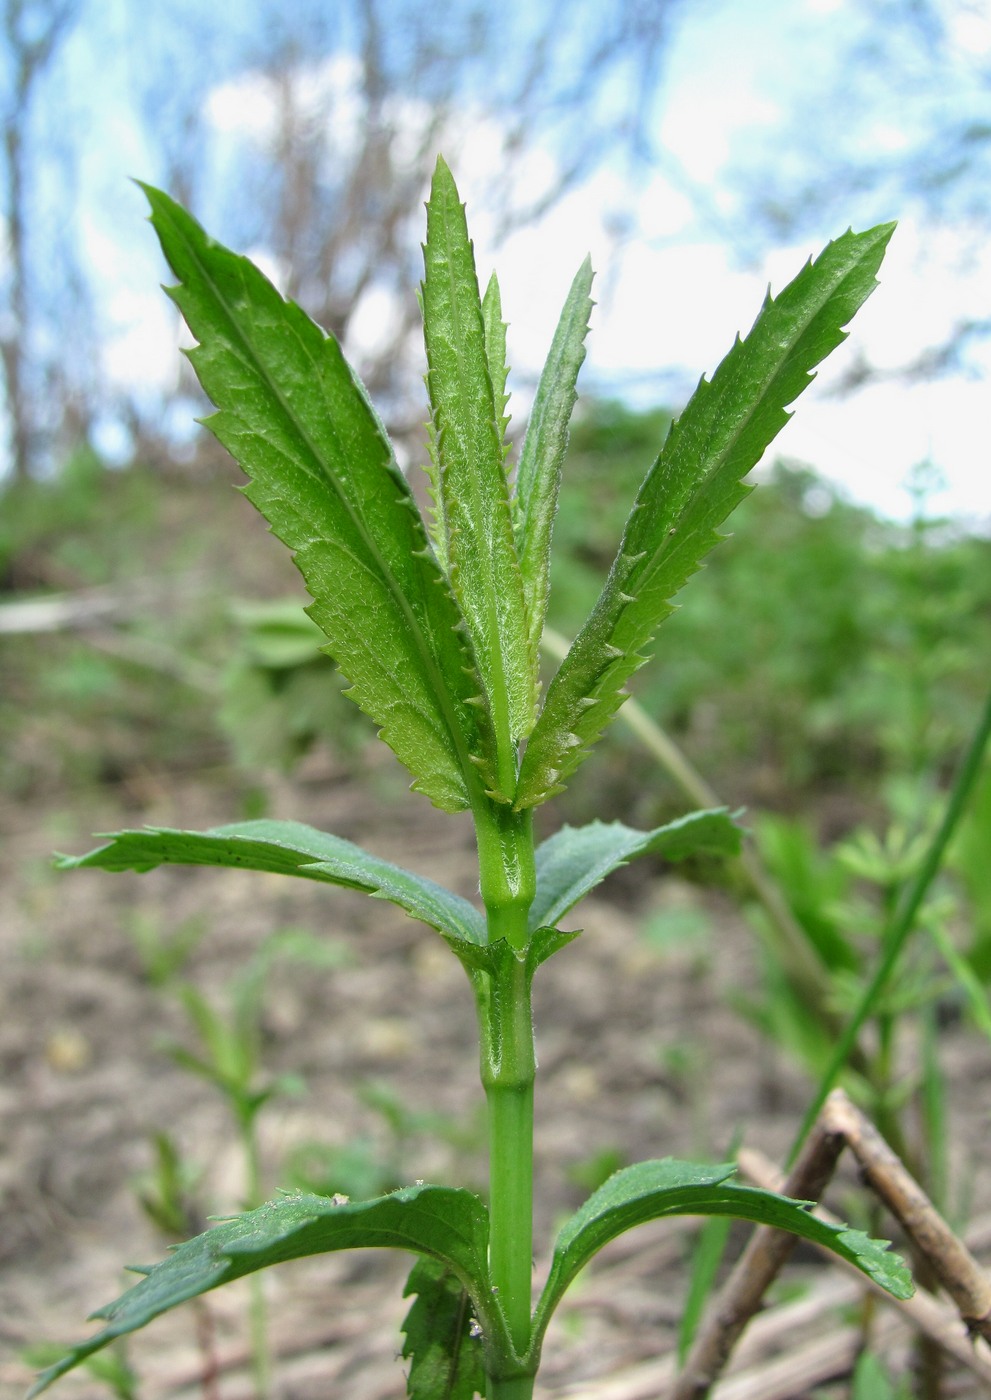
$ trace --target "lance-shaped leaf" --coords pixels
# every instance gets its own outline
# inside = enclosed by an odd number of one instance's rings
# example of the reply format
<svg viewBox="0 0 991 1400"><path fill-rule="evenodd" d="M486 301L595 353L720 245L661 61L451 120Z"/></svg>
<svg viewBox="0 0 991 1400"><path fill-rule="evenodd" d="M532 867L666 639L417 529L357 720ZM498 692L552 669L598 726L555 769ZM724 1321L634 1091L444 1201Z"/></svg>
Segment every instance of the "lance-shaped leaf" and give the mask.
<svg viewBox="0 0 991 1400"><path fill-rule="evenodd" d="M112 871L147 871L166 864L234 867L297 876L363 891L375 897L386 899L448 938L471 943L484 943L485 927L481 914L466 900L434 882L365 851L354 843L297 822L263 819L227 825L199 832L152 827L109 834L109 843L79 857L60 857L58 863L61 869L96 868Z"/></svg>
<svg viewBox="0 0 991 1400"><path fill-rule="evenodd" d="M815 366L845 338L842 329L874 288L876 273L894 225L888 224L859 235L850 232L828 245L816 261L810 262L776 299L768 296L750 334L735 344L710 381L703 379L675 425L639 493L603 592L552 682L523 759L515 804L521 809L542 802L575 770L625 697L623 685L647 658L643 650L673 606L671 601L719 538L717 528L748 491L742 481L788 418L786 408L809 383Z"/></svg>
<svg viewBox="0 0 991 1400"><path fill-rule="evenodd" d="M467 624L482 675L499 747L498 796L510 801L515 774L513 743L529 732L534 718L537 662L529 644L521 575L514 542L502 445L501 406L497 407L487 356L485 328L473 255L462 204L448 167L439 159L428 204L422 300L436 463L435 490L441 498L438 514L446 530L449 578Z"/></svg>
<svg viewBox="0 0 991 1400"><path fill-rule="evenodd" d="M281 1262L349 1248L391 1247L410 1251L442 1261L472 1295L478 1317L497 1334L502 1320L492 1298L487 1269L488 1213L479 1199L465 1190L428 1186L414 1186L363 1203L299 1193L276 1199L259 1208L222 1223L178 1247L159 1264L144 1272L147 1276L116 1300L93 1315L108 1324L40 1375L30 1394L36 1395L69 1370L112 1341L138 1329L166 1311L223 1284Z"/></svg>
<svg viewBox="0 0 991 1400"><path fill-rule="evenodd" d="M674 862L700 854L731 856L739 854L742 832L725 809L695 812L648 832L632 829L619 822L603 823L596 821L579 828L565 826L539 846L536 852L536 894L528 917L531 931L545 925L553 926L586 895L614 871L638 856L653 854Z"/></svg>
<svg viewBox="0 0 991 1400"><path fill-rule="evenodd" d="M482 302L482 309L486 358L492 387L498 427L504 460L509 450L509 446L505 439L510 419L506 411L509 399L507 387L508 372L506 338L507 325L502 318L501 295L497 277L494 271L490 277Z"/></svg>
<svg viewBox="0 0 991 1400"><path fill-rule="evenodd" d="M295 555L313 602L308 610L328 639L328 650L352 685L351 695L381 728L381 735L415 776L414 787L447 811L467 806L470 758L484 750L485 713L467 704L479 688L460 628L460 614L427 543L423 523L380 423L338 345L293 303L284 300L255 266L209 239L195 220L165 195L145 186L162 249L181 285L169 291L199 344L188 354L204 389L219 410L206 423L251 479L245 493Z"/></svg>
<svg viewBox="0 0 991 1400"><path fill-rule="evenodd" d="M471 1400L485 1391L484 1363L477 1319L473 1318L471 1300L463 1285L450 1268L436 1260L423 1258L415 1263L404 1290L404 1296L417 1295L403 1323L405 1338L402 1355L411 1361L406 1391L410 1400Z"/></svg>
<svg viewBox="0 0 991 1400"><path fill-rule="evenodd" d="M517 547L520 559L532 648L539 648L546 611L549 588L550 550L564 458L567 450L570 418L577 398L576 381L585 356L584 344L593 303L590 296L593 273L588 257L574 278L540 379L519 461L514 501Z"/></svg>
<svg viewBox="0 0 991 1400"><path fill-rule="evenodd" d="M889 1252L887 1242L871 1239L865 1233L822 1221L810 1213L807 1204L755 1188L730 1183L734 1165L705 1166L668 1159L640 1163L615 1173L562 1227L556 1241L550 1274L534 1316L534 1346L538 1349L546 1324L571 1281L598 1251L612 1239L639 1224L670 1215L728 1216L785 1230L827 1248L854 1265L896 1298L909 1298L914 1290L911 1275L900 1257Z"/></svg>

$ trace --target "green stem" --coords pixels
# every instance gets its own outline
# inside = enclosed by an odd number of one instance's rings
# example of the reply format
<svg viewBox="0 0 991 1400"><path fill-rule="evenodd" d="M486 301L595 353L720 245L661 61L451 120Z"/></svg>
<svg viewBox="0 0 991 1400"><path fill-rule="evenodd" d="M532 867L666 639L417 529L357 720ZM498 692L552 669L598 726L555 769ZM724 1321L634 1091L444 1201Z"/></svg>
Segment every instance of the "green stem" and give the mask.
<svg viewBox="0 0 991 1400"><path fill-rule="evenodd" d="M495 1378L487 1378L487 1394L488 1400L532 1400L534 1384L534 1376L524 1376L503 1380Z"/></svg>
<svg viewBox="0 0 991 1400"><path fill-rule="evenodd" d="M503 985L494 987L490 1004L496 1007L481 1070L488 1104L490 1175L490 1271L517 1353L522 1356L529 1348L532 1299L533 1110L535 1065L528 974L523 962L514 957L492 980Z"/></svg>
<svg viewBox="0 0 991 1400"><path fill-rule="evenodd" d="M488 942L492 952L489 970L479 974L475 984L479 1018L481 1073L488 1109L490 1176L490 1274L517 1356L524 1356L530 1344L532 1295L533 1105L535 1066L529 969L527 965L528 916L535 892L534 847L531 812L515 813L503 805L488 803L475 810L480 868L480 888L487 915ZM490 1395L500 1400L524 1400L532 1394L532 1377L489 1377Z"/></svg>
<svg viewBox="0 0 991 1400"><path fill-rule="evenodd" d="M517 951L523 950L528 944L528 915L535 893L535 866L532 809L516 813L508 806L484 799L476 806L474 814L479 861L480 892L486 910L489 942L494 943L503 938Z"/></svg>
<svg viewBox="0 0 991 1400"><path fill-rule="evenodd" d="M265 1275L255 1272L250 1279L249 1327L251 1351L251 1362L256 1400L266 1400L270 1393L271 1381L271 1364L268 1337L268 1311L264 1285Z"/></svg>

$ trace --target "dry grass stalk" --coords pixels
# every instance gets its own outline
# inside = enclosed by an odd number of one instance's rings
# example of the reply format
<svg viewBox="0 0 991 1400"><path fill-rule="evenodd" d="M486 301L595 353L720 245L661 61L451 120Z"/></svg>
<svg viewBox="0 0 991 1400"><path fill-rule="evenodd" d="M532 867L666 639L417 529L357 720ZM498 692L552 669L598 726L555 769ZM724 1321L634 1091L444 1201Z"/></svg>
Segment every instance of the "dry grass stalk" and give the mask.
<svg viewBox="0 0 991 1400"><path fill-rule="evenodd" d="M967 1333L991 1341L991 1283L963 1242L952 1231L873 1126L841 1090L833 1090L791 1173L774 1188L799 1199L818 1200L833 1174L844 1146L858 1159L865 1180L896 1217L956 1305ZM758 1228L720 1293L714 1309L700 1330L671 1393L671 1400L706 1400L746 1325L760 1307L767 1289L795 1246L794 1237L764 1226ZM932 1340L991 1385L991 1364L968 1343L950 1311L922 1292L905 1304L884 1296L885 1302L898 1308L914 1328ZM752 1153L748 1160L751 1166L760 1160Z"/></svg>

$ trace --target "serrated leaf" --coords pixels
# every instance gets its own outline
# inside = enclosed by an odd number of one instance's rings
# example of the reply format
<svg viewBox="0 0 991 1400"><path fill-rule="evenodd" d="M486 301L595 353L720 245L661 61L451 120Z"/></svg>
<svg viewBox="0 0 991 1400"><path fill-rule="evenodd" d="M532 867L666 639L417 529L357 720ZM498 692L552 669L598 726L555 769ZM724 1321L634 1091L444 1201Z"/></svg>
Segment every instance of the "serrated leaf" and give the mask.
<svg viewBox="0 0 991 1400"><path fill-rule="evenodd" d="M428 368L427 381L434 427L435 487L442 501L440 513L446 528L449 579L468 627L481 672L499 748L499 772L490 776L499 799L510 801L515 777L514 743L529 733L534 718L537 660L529 645L522 582L513 535L499 419L487 356L485 330L474 261L463 208L449 168L439 159L428 204L422 299Z"/></svg>
<svg viewBox="0 0 991 1400"><path fill-rule="evenodd" d="M562 1227L556 1241L550 1274L534 1316L534 1346L537 1350L550 1317L571 1281L607 1242L639 1224L670 1215L728 1216L782 1229L827 1248L854 1265L896 1298L910 1298L915 1288L903 1260L888 1251L888 1244L841 1225L828 1224L810 1213L808 1205L769 1192L731 1183L734 1165L705 1166L669 1159L639 1163L615 1173Z"/></svg>
<svg viewBox="0 0 991 1400"><path fill-rule="evenodd" d="M579 765L625 698L624 685L647 658L643 650L673 606L671 601L719 538L717 528L750 489L741 483L787 420L786 408L810 382L815 366L844 339L843 329L875 286L875 275L894 225L888 224L859 235L849 232L828 246L774 299L769 294L749 336L737 342L708 382L704 377L671 432L639 493L604 589L552 682L523 759L515 803L521 809L545 801Z"/></svg>
<svg viewBox="0 0 991 1400"><path fill-rule="evenodd" d="M200 832L154 827L108 834L109 843L79 857L58 857L60 869L98 868L110 871L131 870L145 872L165 864L234 867L296 876L363 891L391 902L444 935L476 944L485 940L484 918L468 901L432 881L379 858L348 841L297 822L262 819L218 827Z"/></svg>
<svg viewBox="0 0 991 1400"><path fill-rule="evenodd" d="M584 344L593 303L590 295L593 273L588 257L574 278L553 339L550 352L541 374L520 457L513 500L517 546L522 572L531 647L537 650L542 635L549 590L550 550L563 464L569 438L569 422L577 398L576 381L585 356Z"/></svg>
<svg viewBox="0 0 991 1400"><path fill-rule="evenodd" d="M473 1400L476 1395L485 1396L485 1373L479 1333L473 1327L472 1303L464 1286L449 1267L435 1259L418 1259L410 1273L403 1296L418 1295L403 1323L405 1339L402 1356L412 1361L407 1383L407 1396L412 1400Z"/></svg>
<svg viewBox="0 0 991 1400"><path fill-rule="evenodd" d="M415 777L414 787L447 811L469 806L470 757L485 750L485 714L467 704L479 688L467 640L459 631L460 614L427 543L423 522L380 423L338 345L293 303L285 301L255 266L210 239L192 217L162 193L145 186L153 225L180 285L169 291L199 344L188 354L204 389L219 408L206 424L250 476L246 494L269 522L274 533L292 549L313 601L308 611L328 639L328 650L350 682L352 698L377 722L383 738Z"/></svg>
<svg viewBox="0 0 991 1400"><path fill-rule="evenodd" d="M389 1247L407 1250L442 1260L482 1306L492 1297L487 1272L488 1213L479 1199L467 1191L433 1186L414 1186L364 1203L299 1193L288 1195L219 1225L178 1247L116 1301L93 1314L109 1324L98 1333L71 1349L61 1360L40 1375L29 1395L36 1395L69 1370L118 1337L134 1331L170 1309L230 1281L281 1262L349 1248ZM498 1328L497 1312L485 1320Z"/></svg>
<svg viewBox="0 0 991 1400"><path fill-rule="evenodd" d="M529 916L531 930L543 925L555 925L565 914L612 872L639 856L654 854L673 862L699 854L734 856L740 852L742 832L725 809L695 812L648 832L637 831L620 822L604 823L596 821L579 828L565 826L538 847L536 854L536 894Z"/></svg>

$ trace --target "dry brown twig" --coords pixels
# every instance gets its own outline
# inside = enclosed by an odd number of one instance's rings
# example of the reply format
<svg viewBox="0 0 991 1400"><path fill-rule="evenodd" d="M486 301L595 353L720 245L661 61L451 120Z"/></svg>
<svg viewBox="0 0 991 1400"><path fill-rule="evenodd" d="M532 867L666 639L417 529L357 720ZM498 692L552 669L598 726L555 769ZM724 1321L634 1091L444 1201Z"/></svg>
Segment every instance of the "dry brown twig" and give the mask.
<svg viewBox="0 0 991 1400"><path fill-rule="evenodd" d="M770 1180L766 1164L756 1153L741 1154L741 1164L756 1181L802 1200L819 1200L845 1147L855 1155L865 1180L896 1217L954 1303L960 1317L923 1291L907 1302L897 1302L878 1289L879 1296L898 1308L915 1329L936 1340L944 1349L991 1385L991 1361L971 1344L979 1337L991 1343L991 1283L963 1242L952 1231L877 1131L842 1090L832 1091L797 1161L784 1182ZM761 1305L764 1294L795 1246L795 1237L762 1225L758 1227L719 1295L715 1307L700 1330L671 1393L671 1400L705 1400L723 1369L738 1338Z"/></svg>

